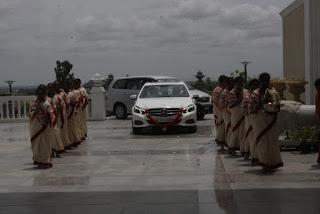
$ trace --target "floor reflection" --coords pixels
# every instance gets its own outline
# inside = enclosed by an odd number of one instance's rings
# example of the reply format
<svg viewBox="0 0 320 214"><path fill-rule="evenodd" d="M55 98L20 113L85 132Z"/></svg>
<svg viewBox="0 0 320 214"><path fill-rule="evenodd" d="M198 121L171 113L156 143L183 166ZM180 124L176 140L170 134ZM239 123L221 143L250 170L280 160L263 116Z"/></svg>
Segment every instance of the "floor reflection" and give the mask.
<svg viewBox="0 0 320 214"><path fill-rule="evenodd" d="M61 177L51 176L44 176L41 174L37 175L39 176L34 176L33 181L33 186L67 186L84 185L88 185L90 180L90 176L65 176Z"/></svg>

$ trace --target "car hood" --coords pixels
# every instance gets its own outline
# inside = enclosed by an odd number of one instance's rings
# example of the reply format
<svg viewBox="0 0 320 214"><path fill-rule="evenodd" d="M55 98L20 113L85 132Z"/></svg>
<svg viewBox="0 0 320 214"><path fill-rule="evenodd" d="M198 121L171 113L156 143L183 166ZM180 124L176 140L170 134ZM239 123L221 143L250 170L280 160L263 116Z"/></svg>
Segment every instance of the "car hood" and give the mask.
<svg viewBox="0 0 320 214"><path fill-rule="evenodd" d="M200 97L210 97L210 95L206 93L196 89L191 89L193 90L189 90L189 91L192 96L197 95Z"/></svg>
<svg viewBox="0 0 320 214"><path fill-rule="evenodd" d="M135 105L145 109L158 108L184 108L194 103L190 97L175 97L173 98L148 98L138 99Z"/></svg>

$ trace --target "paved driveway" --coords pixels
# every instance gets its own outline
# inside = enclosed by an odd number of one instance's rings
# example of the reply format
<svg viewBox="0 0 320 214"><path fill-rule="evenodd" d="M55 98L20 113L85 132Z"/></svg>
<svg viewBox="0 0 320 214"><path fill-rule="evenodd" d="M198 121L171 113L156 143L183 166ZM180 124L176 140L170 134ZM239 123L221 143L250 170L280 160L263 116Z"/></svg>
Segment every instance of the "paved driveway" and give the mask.
<svg viewBox="0 0 320 214"><path fill-rule="evenodd" d="M286 163L286 167L273 176L264 176L260 174L258 168L253 168L239 158L235 159L226 154L217 153L212 134L211 125L211 117L199 123L199 131L195 134L165 134L132 136L130 120L121 121L110 118L104 122L89 122L89 128L90 132L88 141L76 150L70 151L61 158L54 160L54 167L49 170L40 170L34 169L31 163L31 154L26 124L0 124L0 213L78 213L125 213L150 214L157 213L162 214L253 213L320 213L320 173L318 167L312 166L315 155L302 155L289 152L283 153Z"/></svg>

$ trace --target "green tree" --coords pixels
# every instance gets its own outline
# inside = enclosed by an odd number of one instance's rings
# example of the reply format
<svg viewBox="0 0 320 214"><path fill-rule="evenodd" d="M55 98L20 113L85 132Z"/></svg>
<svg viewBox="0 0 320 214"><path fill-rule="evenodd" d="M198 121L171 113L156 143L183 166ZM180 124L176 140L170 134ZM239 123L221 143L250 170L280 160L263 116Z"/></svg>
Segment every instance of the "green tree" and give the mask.
<svg viewBox="0 0 320 214"><path fill-rule="evenodd" d="M206 84L203 80L203 79L205 76L201 70L199 70L195 76L197 80L194 84L194 87L199 90L204 91L206 91Z"/></svg>
<svg viewBox="0 0 320 214"><path fill-rule="evenodd" d="M199 81L203 81L203 78L207 75L203 74L203 73L200 69L195 76L198 80Z"/></svg>
<svg viewBox="0 0 320 214"><path fill-rule="evenodd" d="M213 90L213 83L211 79L209 78L211 77L207 77L206 80L206 88L208 92L209 90L209 92Z"/></svg>

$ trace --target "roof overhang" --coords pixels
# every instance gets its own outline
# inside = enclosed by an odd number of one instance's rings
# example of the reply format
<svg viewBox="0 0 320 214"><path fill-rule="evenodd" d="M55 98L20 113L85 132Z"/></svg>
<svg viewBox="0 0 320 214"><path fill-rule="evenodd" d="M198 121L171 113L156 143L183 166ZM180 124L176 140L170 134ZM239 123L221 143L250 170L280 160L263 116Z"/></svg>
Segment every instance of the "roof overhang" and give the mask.
<svg viewBox="0 0 320 214"><path fill-rule="evenodd" d="M295 0L295 1L282 11L280 13L281 17L283 18L300 7L300 6L304 4L304 0Z"/></svg>

